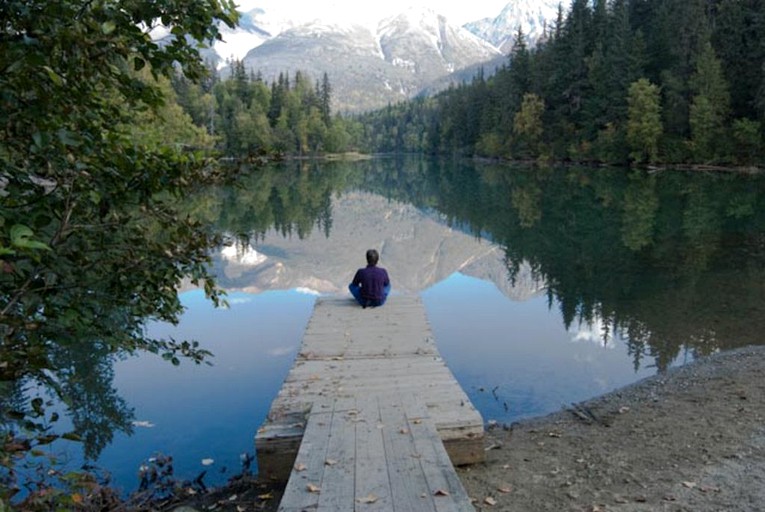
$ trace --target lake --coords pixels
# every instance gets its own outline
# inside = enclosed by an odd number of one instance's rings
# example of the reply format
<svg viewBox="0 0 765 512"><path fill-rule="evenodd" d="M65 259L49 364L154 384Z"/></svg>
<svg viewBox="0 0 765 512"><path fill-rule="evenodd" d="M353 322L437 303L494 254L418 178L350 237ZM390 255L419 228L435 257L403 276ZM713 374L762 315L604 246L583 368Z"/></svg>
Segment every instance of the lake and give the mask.
<svg viewBox="0 0 765 512"><path fill-rule="evenodd" d="M228 309L214 309L199 290L185 287L181 296L187 310L179 326L151 325L152 335L196 339L215 354L212 366L181 364L178 368L149 354L115 362L112 386L134 411L133 436L117 433L97 461L127 491L136 488L138 467L158 452L173 455L176 476L190 480L206 470L205 483L218 485L240 470L240 454L253 454L253 438L294 358L317 295L348 294L346 287L368 248L380 249L380 263L390 274L395 294L421 294L441 354L486 421L505 423L558 410L562 405L591 398L707 354L762 342L765 329L765 179L760 176L669 171L649 173L619 169L553 168L533 169L498 164L389 158L358 162L292 163L245 171L235 186L214 189L189 200L189 210L226 236L228 245L213 255L215 273L228 294Z"/></svg>

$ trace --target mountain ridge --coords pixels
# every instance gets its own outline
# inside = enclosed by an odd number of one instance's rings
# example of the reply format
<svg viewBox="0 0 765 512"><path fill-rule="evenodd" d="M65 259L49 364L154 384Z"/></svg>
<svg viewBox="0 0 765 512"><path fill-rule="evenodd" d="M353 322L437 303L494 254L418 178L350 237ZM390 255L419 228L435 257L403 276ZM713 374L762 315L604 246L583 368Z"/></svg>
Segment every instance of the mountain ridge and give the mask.
<svg viewBox="0 0 765 512"><path fill-rule="evenodd" d="M423 94L432 94L453 84L469 81L481 67L488 76L503 62L520 24L531 43L541 36L547 17L554 14L551 0L511 0L495 18L487 18L460 26L450 23L446 17L429 8L410 7L397 14L382 18L376 22L341 22L333 19L331 11L315 18L311 12L283 14L279 12L277 3L242 12L239 27L233 30L223 27L221 31L224 41L215 44L204 56L216 65L226 74L226 61L241 60L247 69L257 72L267 81L275 81L282 72L290 74L300 71L318 80L326 72L333 86L333 111L354 112L376 109Z"/></svg>

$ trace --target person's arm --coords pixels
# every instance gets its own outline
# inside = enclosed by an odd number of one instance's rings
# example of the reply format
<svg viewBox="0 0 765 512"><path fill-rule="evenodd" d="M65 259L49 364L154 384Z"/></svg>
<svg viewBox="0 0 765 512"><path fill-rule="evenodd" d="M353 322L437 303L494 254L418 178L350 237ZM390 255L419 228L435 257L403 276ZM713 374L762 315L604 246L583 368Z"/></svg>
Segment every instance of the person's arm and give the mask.
<svg viewBox="0 0 765 512"><path fill-rule="evenodd" d="M352 284L355 285L360 286L361 284L361 271L359 268L356 273L352 281Z"/></svg>

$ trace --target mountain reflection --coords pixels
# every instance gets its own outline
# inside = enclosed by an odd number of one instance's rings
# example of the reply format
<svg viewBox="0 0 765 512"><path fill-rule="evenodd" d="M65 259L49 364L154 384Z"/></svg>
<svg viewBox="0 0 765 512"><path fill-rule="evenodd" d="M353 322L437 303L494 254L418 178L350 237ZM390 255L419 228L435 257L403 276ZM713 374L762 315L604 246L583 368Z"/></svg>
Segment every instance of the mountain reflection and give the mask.
<svg viewBox="0 0 765 512"><path fill-rule="evenodd" d="M253 170L236 187L219 191L218 202L198 211L220 212L214 222L237 242L214 259L222 287L248 291L301 288L321 293L343 293L367 247L381 247L381 263L389 269L396 290L417 293L457 272L493 282L509 298L520 301L546 292L550 305L558 307L567 330L575 321L597 326L605 343L617 333L627 341L636 369L647 356L662 370L685 349L696 355L760 342L765 326L765 216L763 177L745 175L668 172L650 174L622 169L531 169L465 162L384 159L360 162L304 163Z"/></svg>

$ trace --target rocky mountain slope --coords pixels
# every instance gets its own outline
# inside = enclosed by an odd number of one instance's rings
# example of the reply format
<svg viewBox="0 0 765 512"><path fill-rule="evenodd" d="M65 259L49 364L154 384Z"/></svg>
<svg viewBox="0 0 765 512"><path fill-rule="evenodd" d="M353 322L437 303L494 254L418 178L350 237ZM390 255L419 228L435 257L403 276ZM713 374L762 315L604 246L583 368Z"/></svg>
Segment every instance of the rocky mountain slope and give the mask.
<svg viewBox="0 0 765 512"><path fill-rule="evenodd" d="M356 112L379 108L423 94L432 94L454 83L469 82L482 67L487 77L504 62L520 25L531 47L542 37L545 25L552 25L557 13L558 0L511 0L495 18L485 18L459 27L432 10L413 6L397 15L382 19L360 19L353 23L343 20L343 13L333 13L331 9L288 10L277 2L265 0L256 8L242 13L237 29L221 28L224 41L216 44L204 53L204 57L226 72L226 62L235 59L243 60L247 68L260 73L269 82L275 80L281 72L293 75L297 70L319 80L326 71L333 87L333 110L344 112Z"/></svg>
<svg viewBox="0 0 765 512"><path fill-rule="evenodd" d="M445 18L429 10L411 9L399 15L382 21L374 32L365 26L332 24L316 21L286 30L249 51L243 60L247 68L260 71L267 81L275 80L279 73L301 71L319 79L326 72L333 87L334 109L338 111L356 111L377 108L413 97L431 83L461 69L496 58L500 53L494 47L462 28L450 25Z"/></svg>
<svg viewBox="0 0 765 512"><path fill-rule="evenodd" d="M467 24L463 27L479 37L491 43L504 54L508 54L511 50L516 35L520 26L527 39L528 46L532 47L542 38L546 27L551 28L556 18L558 7L562 3L556 0L511 0L495 18L485 18Z"/></svg>

